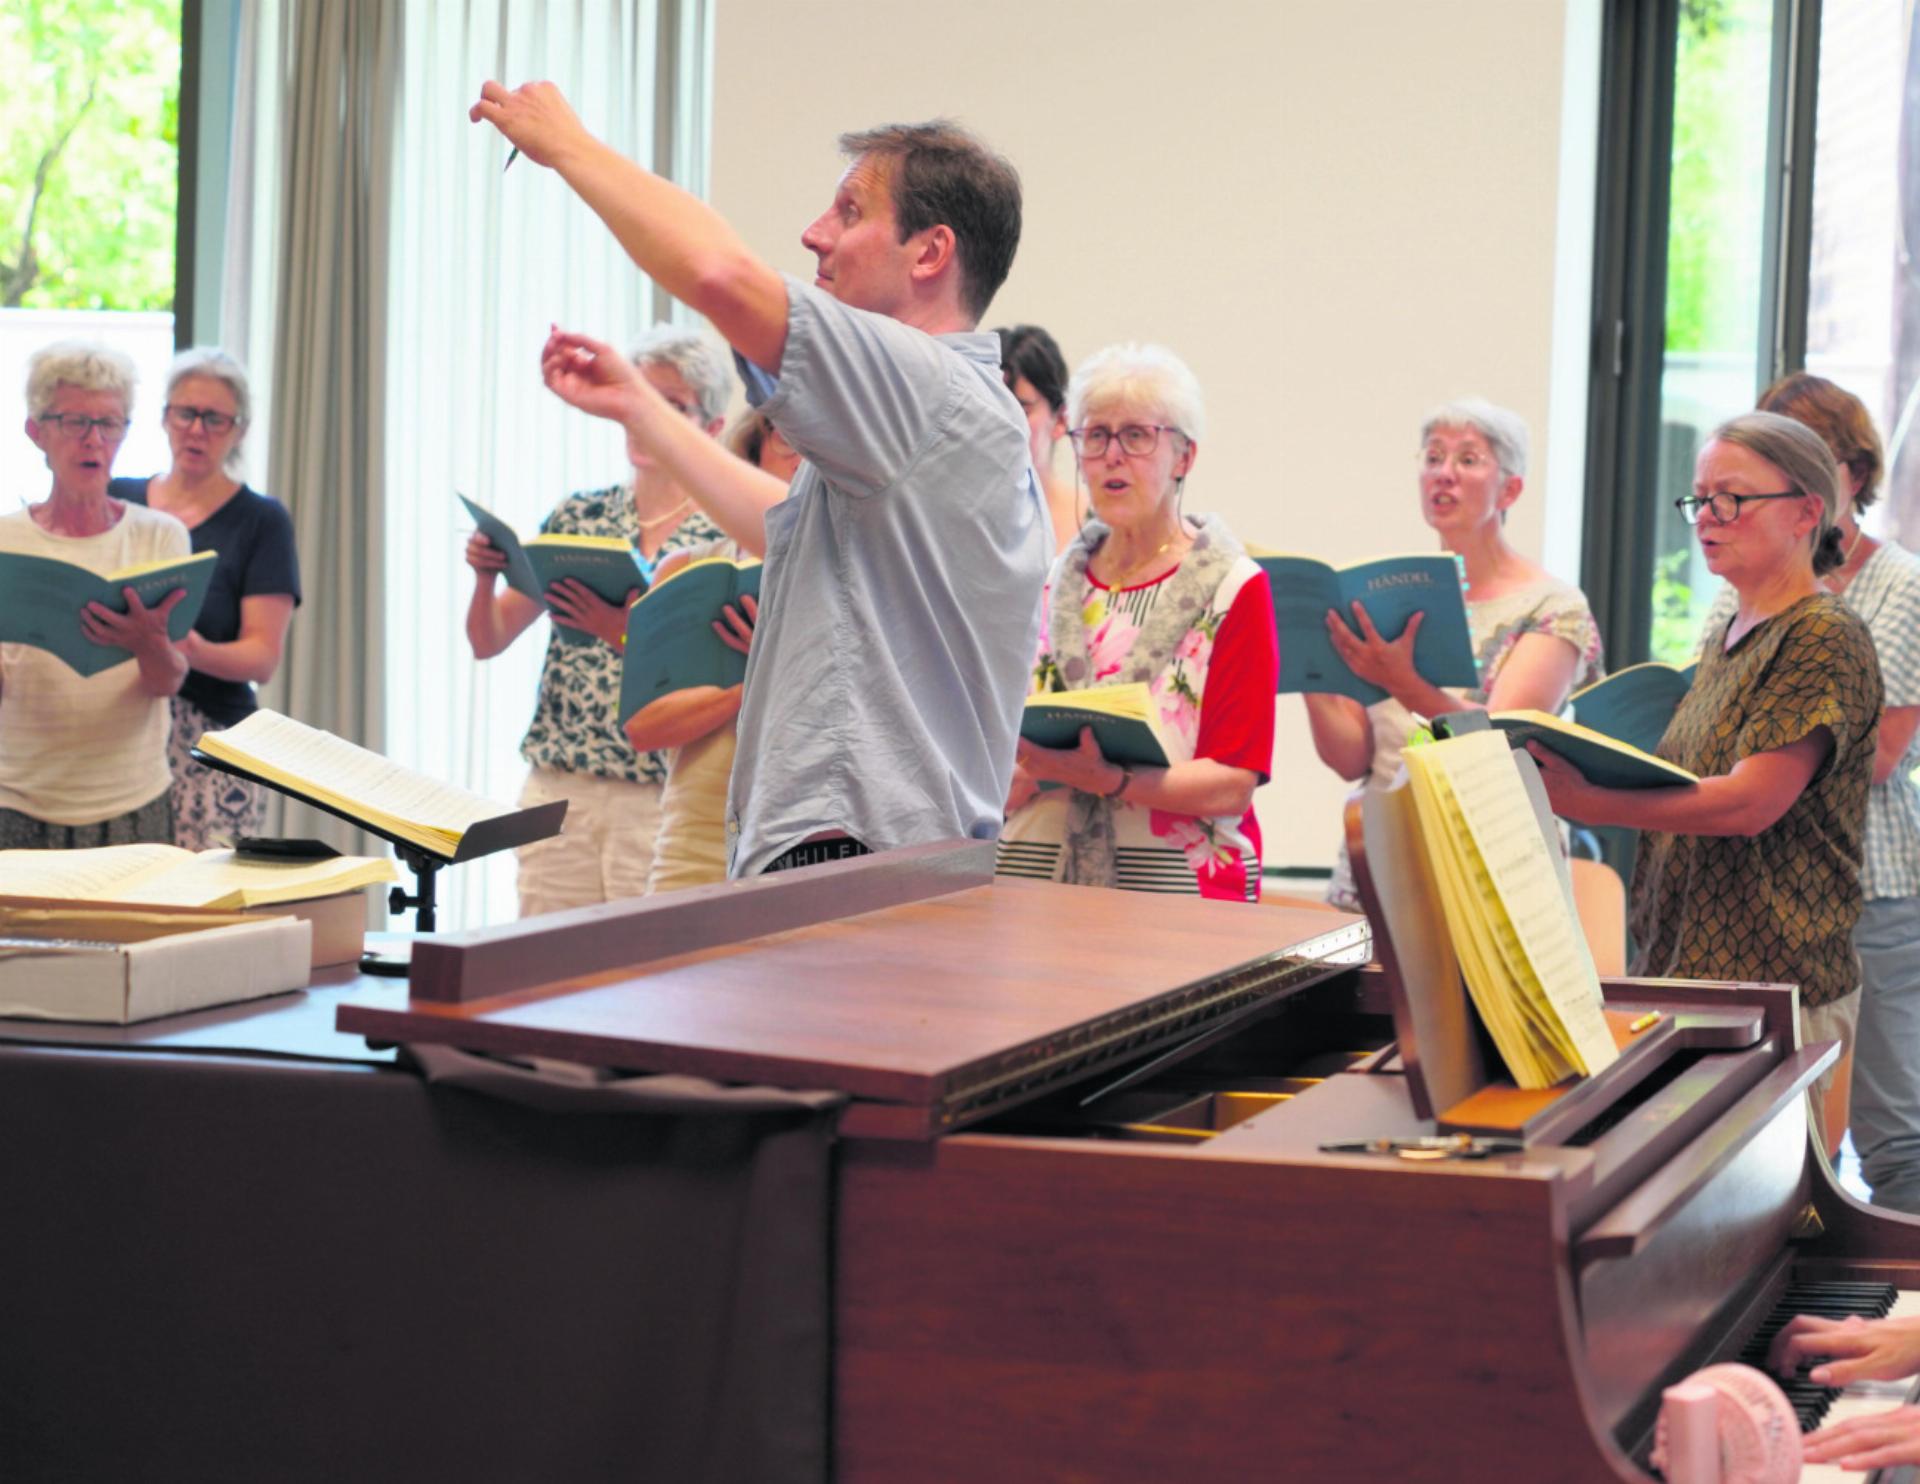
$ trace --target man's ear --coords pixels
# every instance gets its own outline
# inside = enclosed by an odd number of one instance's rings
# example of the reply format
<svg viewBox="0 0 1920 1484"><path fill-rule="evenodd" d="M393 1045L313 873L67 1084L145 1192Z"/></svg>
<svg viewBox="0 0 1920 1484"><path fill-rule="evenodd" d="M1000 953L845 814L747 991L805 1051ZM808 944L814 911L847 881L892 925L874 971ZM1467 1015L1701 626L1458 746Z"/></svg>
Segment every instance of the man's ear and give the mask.
<svg viewBox="0 0 1920 1484"><path fill-rule="evenodd" d="M913 278L924 281L933 279L952 268L957 268L957 241L951 228L944 224L937 224L915 235L916 250L911 269Z"/></svg>

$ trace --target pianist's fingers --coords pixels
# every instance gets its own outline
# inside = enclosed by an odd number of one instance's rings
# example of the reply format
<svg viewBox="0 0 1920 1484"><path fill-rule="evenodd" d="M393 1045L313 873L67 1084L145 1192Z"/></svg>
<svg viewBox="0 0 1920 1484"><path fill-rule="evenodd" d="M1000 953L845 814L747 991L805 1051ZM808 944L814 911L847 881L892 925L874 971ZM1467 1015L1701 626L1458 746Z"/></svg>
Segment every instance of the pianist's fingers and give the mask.
<svg viewBox="0 0 1920 1484"><path fill-rule="evenodd" d="M1876 1414L1859 1417L1811 1433L1802 1440L1802 1456L1806 1463L1838 1463L1843 1469L1864 1470L1920 1462L1920 1407L1907 1406Z"/></svg>
<svg viewBox="0 0 1920 1484"><path fill-rule="evenodd" d="M1809 1372L1809 1379L1820 1385L1842 1386L1861 1380L1890 1380L1920 1373L1920 1323L1908 1318L1867 1320L1854 1316L1838 1322L1801 1315L1789 1323L1771 1347L1770 1356L1779 1372L1790 1376L1803 1361L1826 1358Z"/></svg>
<svg viewBox="0 0 1920 1484"><path fill-rule="evenodd" d="M1857 1331L1863 1323L1858 1317L1850 1317L1844 1321L1802 1314L1795 1317L1776 1334L1769 1348L1768 1370L1789 1379L1797 1374L1799 1366L1809 1359L1828 1356L1834 1353L1826 1344L1826 1337L1849 1327Z"/></svg>

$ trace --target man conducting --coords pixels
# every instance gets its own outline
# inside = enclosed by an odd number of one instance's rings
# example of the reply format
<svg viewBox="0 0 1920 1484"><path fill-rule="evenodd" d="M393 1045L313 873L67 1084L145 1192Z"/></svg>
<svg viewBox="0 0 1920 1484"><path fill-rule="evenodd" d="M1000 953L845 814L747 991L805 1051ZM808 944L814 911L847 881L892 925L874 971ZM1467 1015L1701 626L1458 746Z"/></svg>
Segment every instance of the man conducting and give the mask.
<svg viewBox="0 0 1920 1484"><path fill-rule="evenodd" d="M1052 547L1045 502L1030 463L1025 418L1000 377L997 338L974 329L1010 267L1020 232L1020 186L1014 170L961 128L943 122L885 127L842 137L846 168L830 205L800 238L819 261L812 286L781 274L753 255L714 210L591 136L553 85L486 86L469 116L493 124L531 161L554 168L605 222L640 269L711 322L734 349L750 397L805 460L787 491L772 479L714 478L679 463L713 456L679 438L625 358L603 344L556 330L542 358L548 386L577 407L619 421L684 481L722 530L765 558L758 625L750 654L727 812L731 875L736 877L920 842L997 834L1010 781L1019 717L1037 642L1040 591Z"/></svg>

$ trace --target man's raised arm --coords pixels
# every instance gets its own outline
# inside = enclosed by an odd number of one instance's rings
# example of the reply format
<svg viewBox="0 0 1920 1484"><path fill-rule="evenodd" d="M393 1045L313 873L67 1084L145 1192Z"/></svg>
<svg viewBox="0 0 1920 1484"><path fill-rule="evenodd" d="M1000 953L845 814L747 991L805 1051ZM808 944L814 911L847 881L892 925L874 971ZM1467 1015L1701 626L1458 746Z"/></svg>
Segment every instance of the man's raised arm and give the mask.
<svg viewBox="0 0 1920 1484"><path fill-rule="evenodd" d="M555 169L605 222L639 268L679 300L707 317L719 333L751 363L777 375L784 350L788 311L785 283L776 271L753 255L725 220L694 196L624 157L588 132L556 87L545 81L510 89L489 80L470 111L471 121L492 123L528 160Z"/></svg>

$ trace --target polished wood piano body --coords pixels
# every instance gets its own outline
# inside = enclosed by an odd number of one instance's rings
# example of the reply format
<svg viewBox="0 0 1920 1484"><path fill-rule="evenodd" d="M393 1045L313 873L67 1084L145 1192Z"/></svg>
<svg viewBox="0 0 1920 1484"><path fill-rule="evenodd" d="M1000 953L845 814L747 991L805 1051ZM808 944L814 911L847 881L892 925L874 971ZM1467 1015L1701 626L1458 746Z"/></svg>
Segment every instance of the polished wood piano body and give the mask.
<svg viewBox="0 0 1920 1484"><path fill-rule="evenodd" d="M1616 980L1606 985L1610 1009L1663 1012L1614 1067L1554 1102L1520 1110L1524 1153L1422 1162L1322 1145L1425 1134L1460 1122L1435 1113L1392 967L1365 966L1358 919L970 878L974 854L916 900L924 859L820 868L818 882L577 914L452 938L419 956L408 1009L343 1008L342 1029L618 1066L842 1086L850 1092L837 1162L833 1457L838 1480L1640 1480L1661 1387L1737 1348L1792 1278L1870 1275L1920 1289L1920 1222L1872 1211L1843 1194L1808 1141L1805 1090L1833 1050L1798 1047L1789 988ZM573 979L550 980L557 932L580 953ZM1014 1005L1054 1008L1045 1025Z"/></svg>

